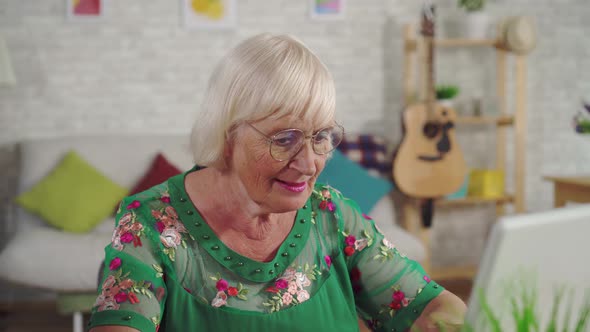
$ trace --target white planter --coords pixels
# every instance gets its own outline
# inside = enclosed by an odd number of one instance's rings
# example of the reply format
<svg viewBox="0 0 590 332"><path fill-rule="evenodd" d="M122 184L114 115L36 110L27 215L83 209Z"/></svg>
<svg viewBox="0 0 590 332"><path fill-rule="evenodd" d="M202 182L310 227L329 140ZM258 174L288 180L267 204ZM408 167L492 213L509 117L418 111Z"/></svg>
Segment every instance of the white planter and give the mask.
<svg viewBox="0 0 590 332"><path fill-rule="evenodd" d="M463 17L463 32L464 38L473 39L485 39L490 38L491 34L491 21L490 16L486 13L479 11L475 12L470 12L466 13Z"/></svg>

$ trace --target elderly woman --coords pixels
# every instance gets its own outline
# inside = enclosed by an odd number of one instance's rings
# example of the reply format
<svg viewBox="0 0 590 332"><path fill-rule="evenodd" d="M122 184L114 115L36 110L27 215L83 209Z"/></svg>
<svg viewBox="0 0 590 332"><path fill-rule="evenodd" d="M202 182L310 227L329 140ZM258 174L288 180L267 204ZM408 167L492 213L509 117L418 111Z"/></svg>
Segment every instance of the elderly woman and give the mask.
<svg viewBox="0 0 590 332"><path fill-rule="evenodd" d="M358 331L357 316L361 316L372 330L403 331L415 326L426 332L443 326L447 332L461 325L465 306L461 300L432 281L417 263L407 258L390 243L353 201L344 197L335 189L315 182L332 152L342 140L344 130L335 120L335 91L333 79L324 65L305 45L290 36L263 34L244 41L225 57L214 71L204 101L203 114L193 127L192 146L196 167L146 191L125 199L117 214L118 222L110 245L106 247L105 271L89 324L93 331Z"/></svg>

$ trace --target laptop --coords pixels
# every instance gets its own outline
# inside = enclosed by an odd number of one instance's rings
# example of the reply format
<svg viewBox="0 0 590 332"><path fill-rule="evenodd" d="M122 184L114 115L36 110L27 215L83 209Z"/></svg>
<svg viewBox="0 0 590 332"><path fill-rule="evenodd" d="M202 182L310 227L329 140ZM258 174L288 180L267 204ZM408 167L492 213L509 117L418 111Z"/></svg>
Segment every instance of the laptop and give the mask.
<svg viewBox="0 0 590 332"><path fill-rule="evenodd" d="M504 216L492 227L474 283L468 304L465 324L473 331L518 331L515 316L518 321L536 322L537 329L530 325L530 330L547 331L552 321L557 323L557 331L577 331L576 327L582 317L586 317L585 327L578 331L590 331L590 204L558 208L541 212ZM533 308L530 312L535 316L525 316L525 307ZM561 294L560 304L555 307L556 297Z"/></svg>

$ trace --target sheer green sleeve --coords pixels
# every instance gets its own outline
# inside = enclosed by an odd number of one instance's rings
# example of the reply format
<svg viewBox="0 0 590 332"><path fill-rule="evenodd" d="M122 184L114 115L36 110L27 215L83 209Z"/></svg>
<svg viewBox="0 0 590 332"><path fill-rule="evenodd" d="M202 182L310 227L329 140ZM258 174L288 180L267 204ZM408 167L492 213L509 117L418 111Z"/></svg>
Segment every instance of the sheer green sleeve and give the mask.
<svg viewBox="0 0 590 332"><path fill-rule="evenodd" d="M105 257L101 280L98 289L98 296L92 311L89 328L104 325L124 325L143 331L156 331L160 321L167 292L164 280L164 271L159 246L160 241L156 223L145 206L147 202L139 200L134 195L123 200L116 217L116 225L111 242L105 249Z"/></svg>
<svg viewBox="0 0 590 332"><path fill-rule="evenodd" d="M331 189L331 198L336 207L334 212L341 232L340 246L346 258L357 309L362 317L367 320L370 327L378 331L404 331L410 327L430 301L442 292L443 288L430 279L418 263L408 258L393 245L376 227L372 219L368 216L363 214L355 202L344 197L337 190Z"/></svg>

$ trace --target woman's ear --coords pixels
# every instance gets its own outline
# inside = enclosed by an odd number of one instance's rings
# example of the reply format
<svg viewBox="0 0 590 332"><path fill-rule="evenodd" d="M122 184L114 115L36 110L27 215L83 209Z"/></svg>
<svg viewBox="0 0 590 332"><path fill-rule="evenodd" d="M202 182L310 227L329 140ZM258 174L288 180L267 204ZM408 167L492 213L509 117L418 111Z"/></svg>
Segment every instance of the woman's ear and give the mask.
<svg viewBox="0 0 590 332"><path fill-rule="evenodd" d="M225 170L229 170L230 169L231 161L233 153L233 144L234 140L230 137L227 137L225 141L223 150L222 159L222 163L221 167Z"/></svg>

